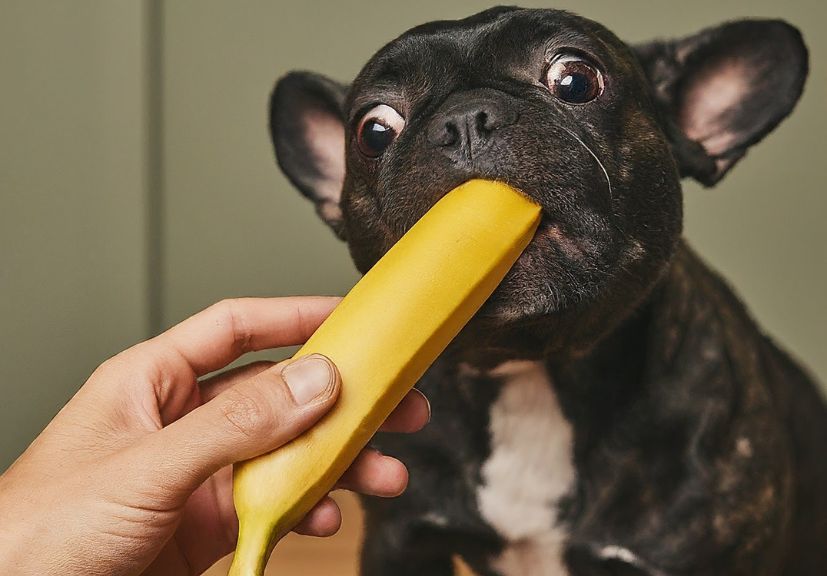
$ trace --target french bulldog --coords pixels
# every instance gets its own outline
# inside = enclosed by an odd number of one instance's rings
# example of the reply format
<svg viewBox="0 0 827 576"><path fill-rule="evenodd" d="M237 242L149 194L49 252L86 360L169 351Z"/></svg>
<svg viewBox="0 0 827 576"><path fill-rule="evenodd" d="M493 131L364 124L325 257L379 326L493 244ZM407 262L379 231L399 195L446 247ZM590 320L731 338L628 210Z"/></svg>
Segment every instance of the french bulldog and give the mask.
<svg viewBox="0 0 827 576"><path fill-rule="evenodd" d="M434 408L430 426L412 437L377 436L376 447L405 461L411 470L405 495L389 501L365 498L367 531L360 564L363 576L446 576L454 573L452 558L458 556L480 576L713 575L827 575L827 407L812 379L761 331L732 290L682 240L682 177L714 186L794 108L808 73L808 53L798 30L779 20L733 21L682 39L631 46L597 23L564 11L497 7L461 20L432 22L411 29L376 52L349 87L311 72L292 72L278 81L271 99L270 127L279 166L349 249L357 268L365 273L443 194L472 177L506 181L543 207L537 235L487 303L419 382Z"/></svg>

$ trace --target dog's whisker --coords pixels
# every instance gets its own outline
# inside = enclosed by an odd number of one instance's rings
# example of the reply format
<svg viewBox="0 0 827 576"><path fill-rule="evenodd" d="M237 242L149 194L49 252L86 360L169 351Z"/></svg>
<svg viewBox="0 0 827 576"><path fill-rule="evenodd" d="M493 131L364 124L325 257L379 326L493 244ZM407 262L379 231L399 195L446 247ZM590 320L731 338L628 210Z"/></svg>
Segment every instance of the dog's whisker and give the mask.
<svg viewBox="0 0 827 576"><path fill-rule="evenodd" d="M610 200L613 200L613 193L611 181L608 172L600 159L590 147L574 132L568 128L562 125L558 126L575 139L594 159L603 172L608 186L608 191Z"/></svg>

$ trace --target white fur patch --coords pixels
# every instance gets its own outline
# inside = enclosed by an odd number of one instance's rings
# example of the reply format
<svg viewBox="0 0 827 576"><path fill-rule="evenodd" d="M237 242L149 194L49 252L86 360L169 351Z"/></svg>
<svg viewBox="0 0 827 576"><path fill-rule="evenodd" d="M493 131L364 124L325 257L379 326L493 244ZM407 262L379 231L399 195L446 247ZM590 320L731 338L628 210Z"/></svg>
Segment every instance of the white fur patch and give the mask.
<svg viewBox="0 0 827 576"><path fill-rule="evenodd" d="M500 555L492 561L492 567L505 576L559 576L567 574L562 556L567 533L564 527L557 524L557 507L559 500L569 492L576 477L572 454L573 432L570 424L563 415L544 366L540 362L510 361L496 368L490 375L504 379L503 387L490 412L491 455L481 469L483 484L478 490L477 497L481 515L508 543Z"/></svg>

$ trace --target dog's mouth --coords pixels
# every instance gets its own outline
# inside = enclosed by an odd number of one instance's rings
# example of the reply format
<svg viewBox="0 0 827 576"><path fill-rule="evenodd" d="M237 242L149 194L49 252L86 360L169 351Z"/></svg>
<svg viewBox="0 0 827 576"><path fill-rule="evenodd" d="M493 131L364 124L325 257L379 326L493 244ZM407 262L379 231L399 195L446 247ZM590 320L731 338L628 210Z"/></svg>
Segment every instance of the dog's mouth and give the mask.
<svg viewBox="0 0 827 576"><path fill-rule="evenodd" d="M463 178L443 183L440 187L444 191L436 194L434 204L456 187L474 178L482 178L501 182L513 188L524 197L541 207L541 220L533 237L487 302L475 316L480 319L490 320L497 324L528 321L568 307L581 298L582 292L569 289L576 276L594 260L599 249L595 242L577 233L577 225L551 206L537 200L542 194L528 191L517 182L512 182L507 178L493 178L489 175L467 175ZM375 203L377 219L373 226L374 241L356 243L364 248L379 247L375 242L380 239L382 251L358 252L366 260L356 261L360 268L369 268L421 218L408 216L394 222L387 219L391 214L400 215L399 211L380 203L375 195L369 200Z"/></svg>
<svg viewBox="0 0 827 576"><path fill-rule="evenodd" d="M526 191L525 186L502 179L498 179L541 207L541 220L533 237L499 285L473 318L474 332L517 328L547 321L551 317L576 307L581 308L602 289L603 279L596 277L595 264L602 256L605 250L600 246L603 239L584 233L577 214L568 214L538 199L545 195L540 191ZM351 253L359 269L365 273L408 231L429 208L410 206L406 212L399 211L400 206L382 205L377 195L365 195L363 202L373 202L374 218L370 226L355 226L349 230ZM467 175L458 182L443 182L444 192L433 194L438 199L471 178ZM423 213L417 218L415 211ZM397 216L397 221L388 218ZM356 217L355 222L363 221Z"/></svg>
<svg viewBox="0 0 827 576"><path fill-rule="evenodd" d="M541 220L533 237L487 302L477 314L477 318L499 325L530 322L563 312L572 307L581 307L601 293L602 279L588 272L600 256L601 251L598 242L573 232L563 219L544 207Z"/></svg>

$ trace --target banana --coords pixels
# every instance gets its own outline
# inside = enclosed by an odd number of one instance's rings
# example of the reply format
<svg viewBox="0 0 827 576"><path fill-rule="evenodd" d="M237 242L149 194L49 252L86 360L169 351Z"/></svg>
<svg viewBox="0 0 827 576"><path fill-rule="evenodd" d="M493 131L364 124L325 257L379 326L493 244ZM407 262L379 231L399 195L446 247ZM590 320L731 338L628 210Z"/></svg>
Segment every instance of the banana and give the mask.
<svg viewBox="0 0 827 576"><path fill-rule="evenodd" d="M342 390L336 406L316 426L288 444L268 454L235 465L234 472L234 501L240 524L239 537L229 576L262 576L274 544L311 510L331 489L394 408L488 298L532 238L540 219L540 208L506 184L474 179L447 193L370 269L293 358L321 352L336 364L342 376Z"/></svg>

